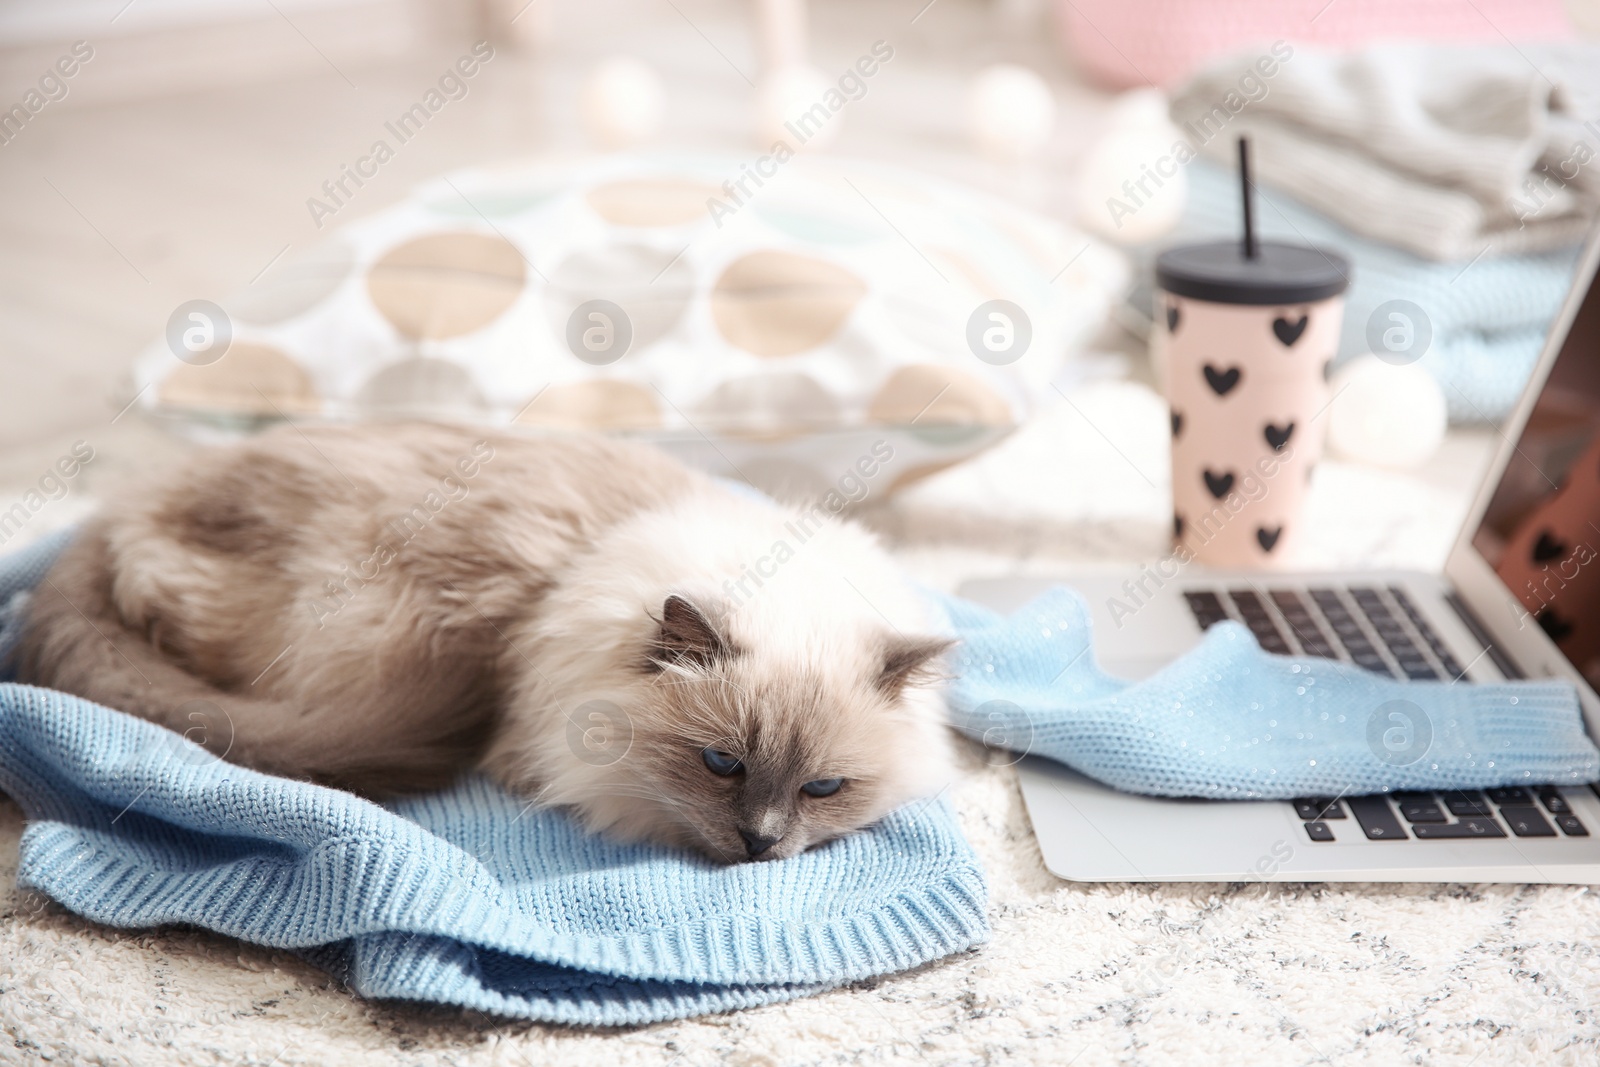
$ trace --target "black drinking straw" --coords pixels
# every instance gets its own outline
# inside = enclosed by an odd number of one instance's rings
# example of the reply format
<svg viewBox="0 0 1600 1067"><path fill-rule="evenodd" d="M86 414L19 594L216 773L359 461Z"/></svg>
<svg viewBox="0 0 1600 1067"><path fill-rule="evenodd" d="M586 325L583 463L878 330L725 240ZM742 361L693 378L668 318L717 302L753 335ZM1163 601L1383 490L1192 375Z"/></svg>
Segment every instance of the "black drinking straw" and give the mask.
<svg viewBox="0 0 1600 1067"><path fill-rule="evenodd" d="M1257 258L1258 248L1254 229L1253 204L1253 184L1251 178L1249 141L1247 137L1241 136L1238 140L1238 146L1241 192L1243 215L1243 254L1248 260Z"/></svg>

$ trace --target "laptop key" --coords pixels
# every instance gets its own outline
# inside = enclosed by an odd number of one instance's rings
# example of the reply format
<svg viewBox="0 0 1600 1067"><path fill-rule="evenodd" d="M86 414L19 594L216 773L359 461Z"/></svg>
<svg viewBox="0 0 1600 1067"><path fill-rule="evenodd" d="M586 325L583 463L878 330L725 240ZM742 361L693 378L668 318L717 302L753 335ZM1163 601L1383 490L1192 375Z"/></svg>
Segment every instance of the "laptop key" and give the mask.
<svg viewBox="0 0 1600 1067"><path fill-rule="evenodd" d="M1308 591L1352 661L1362 668L1382 675L1393 676L1392 669L1382 655L1371 643L1364 629L1348 609L1336 590L1323 588L1315 588Z"/></svg>
<svg viewBox="0 0 1600 1067"><path fill-rule="evenodd" d="M1331 625L1337 628L1343 623L1353 621L1349 611L1342 600L1334 590L1326 589L1313 589L1308 591L1316 605Z"/></svg>
<svg viewBox="0 0 1600 1067"><path fill-rule="evenodd" d="M1306 821L1304 825L1309 838L1314 842L1330 842L1335 840L1334 835L1330 827L1324 821Z"/></svg>
<svg viewBox="0 0 1600 1067"><path fill-rule="evenodd" d="M1340 635L1352 659L1358 662L1365 661L1374 661L1383 665L1381 669L1387 670L1387 662L1373 645L1366 641L1365 637L1358 635L1352 636Z"/></svg>
<svg viewBox="0 0 1600 1067"><path fill-rule="evenodd" d="M1557 836L1555 831L1536 808L1529 806L1501 806L1499 814L1518 837L1552 837Z"/></svg>
<svg viewBox="0 0 1600 1067"><path fill-rule="evenodd" d="M1292 649L1282 637L1274 631L1270 632L1253 630L1261 649L1270 654L1284 656L1292 655Z"/></svg>
<svg viewBox="0 0 1600 1067"><path fill-rule="evenodd" d="M1316 821L1346 818L1345 812L1337 799L1331 798L1300 798L1292 802L1300 818L1307 821Z"/></svg>
<svg viewBox="0 0 1600 1067"><path fill-rule="evenodd" d="M1271 654L1288 655L1293 651L1262 600L1253 590L1234 589L1227 591L1241 617L1256 639L1261 648Z"/></svg>
<svg viewBox="0 0 1600 1067"><path fill-rule="evenodd" d="M1348 798L1347 802L1356 819L1360 824L1367 838L1371 840L1406 840L1408 835L1394 814L1386 798L1380 795Z"/></svg>
<svg viewBox="0 0 1600 1067"><path fill-rule="evenodd" d="M1265 606L1255 591L1247 589L1229 589L1228 594L1242 615L1258 614L1263 615L1267 614Z"/></svg>
<svg viewBox="0 0 1600 1067"><path fill-rule="evenodd" d="M1570 814L1554 815L1556 822L1567 836L1581 837L1589 836L1586 827L1575 815Z"/></svg>
<svg viewBox="0 0 1600 1067"><path fill-rule="evenodd" d="M1391 586L1388 590L1391 596L1422 637L1451 680L1459 679L1465 671L1401 587Z"/></svg>
<svg viewBox="0 0 1600 1067"><path fill-rule="evenodd" d="M1293 635L1306 655L1322 658L1338 658L1328 635L1312 616L1298 593L1292 590L1278 589L1270 592L1270 597L1279 610Z"/></svg>
<svg viewBox="0 0 1600 1067"><path fill-rule="evenodd" d="M1507 835L1493 818L1480 818L1472 817L1462 819L1456 823L1434 824L1417 824L1413 829L1418 839L1459 839L1479 837L1486 838L1503 838Z"/></svg>
<svg viewBox="0 0 1600 1067"><path fill-rule="evenodd" d="M1397 799L1403 816L1411 823L1442 823L1447 821L1445 814L1430 795L1422 798L1412 799Z"/></svg>
<svg viewBox="0 0 1600 1067"><path fill-rule="evenodd" d="M1571 810L1564 798L1557 790L1550 788L1539 791L1539 798L1545 809L1553 815L1571 814Z"/></svg>
<svg viewBox="0 0 1600 1067"><path fill-rule="evenodd" d="M1489 797L1496 805L1508 805L1527 806L1532 804L1532 800L1527 791L1519 787L1503 787L1486 790Z"/></svg>
<svg viewBox="0 0 1600 1067"><path fill-rule="evenodd" d="M1356 665L1374 673L1393 676L1386 661L1374 652L1370 652L1365 655L1353 651L1352 654L1355 660Z"/></svg>
<svg viewBox="0 0 1600 1067"><path fill-rule="evenodd" d="M1229 618L1227 611L1216 594L1208 591L1186 591L1184 596L1197 623L1203 630L1207 630L1212 626Z"/></svg>
<svg viewBox="0 0 1600 1067"><path fill-rule="evenodd" d="M1482 793L1477 791L1445 791L1443 795L1446 805L1451 814L1460 817L1485 817L1493 814Z"/></svg>
<svg viewBox="0 0 1600 1067"><path fill-rule="evenodd" d="M1377 590L1368 588L1351 589L1353 598L1371 623L1380 640L1394 656L1401 674L1408 680L1435 680L1441 677L1440 672L1429 661L1407 631L1404 625L1383 600Z"/></svg>

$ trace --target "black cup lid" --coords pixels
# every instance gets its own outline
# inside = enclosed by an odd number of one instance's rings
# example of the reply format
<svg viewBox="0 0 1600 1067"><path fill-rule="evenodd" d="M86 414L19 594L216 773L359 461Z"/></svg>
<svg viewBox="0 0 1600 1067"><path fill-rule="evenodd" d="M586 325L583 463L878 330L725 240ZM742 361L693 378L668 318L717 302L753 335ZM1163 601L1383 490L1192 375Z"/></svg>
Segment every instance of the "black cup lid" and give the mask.
<svg viewBox="0 0 1600 1067"><path fill-rule="evenodd" d="M1156 280L1160 288L1179 296L1221 303L1253 305L1275 305L1305 303L1325 299L1343 293L1349 285L1350 262L1336 252L1305 245L1262 241L1254 258L1245 258L1239 239L1176 247L1160 253L1156 261Z"/></svg>

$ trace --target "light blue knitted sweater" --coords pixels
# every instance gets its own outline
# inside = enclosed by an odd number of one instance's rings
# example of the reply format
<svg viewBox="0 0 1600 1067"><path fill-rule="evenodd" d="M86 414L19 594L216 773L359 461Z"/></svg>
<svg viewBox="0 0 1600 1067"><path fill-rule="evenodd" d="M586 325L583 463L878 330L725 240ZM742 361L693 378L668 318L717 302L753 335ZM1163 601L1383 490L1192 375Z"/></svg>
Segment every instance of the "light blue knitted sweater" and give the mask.
<svg viewBox="0 0 1600 1067"><path fill-rule="evenodd" d="M186 922L256 943L300 951L365 995L439 1002L546 1021L603 1025L639 1023L769 1003L916 965L973 947L987 937L984 876L944 800L915 803L862 832L782 862L721 866L670 849L618 845L583 833L562 813L533 811L483 779L384 807L335 790L265 775L222 762L168 730L62 693L0 683L0 787L23 807L29 822L20 847L19 880L93 920L124 928ZM20 591L37 582L65 539L0 561L0 653L14 641Z"/></svg>
<svg viewBox="0 0 1600 1067"><path fill-rule="evenodd" d="M1071 589L1054 588L1005 618L954 597L941 600L962 645L954 654L956 678L948 698L957 726L993 746L1052 757L1095 779L1128 791L1155 795L1231 799L1358 795L1406 789L1461 789L1554 783L1579 784L1600 779L1600 754L1585 732L1574 686L1559 681L1486 684L1398 681L1330 660L1268 655L1239 622L1213 626L1198 647L1147 679L1133 684L1104 675L1094 662L1089 607Z"/></svg>

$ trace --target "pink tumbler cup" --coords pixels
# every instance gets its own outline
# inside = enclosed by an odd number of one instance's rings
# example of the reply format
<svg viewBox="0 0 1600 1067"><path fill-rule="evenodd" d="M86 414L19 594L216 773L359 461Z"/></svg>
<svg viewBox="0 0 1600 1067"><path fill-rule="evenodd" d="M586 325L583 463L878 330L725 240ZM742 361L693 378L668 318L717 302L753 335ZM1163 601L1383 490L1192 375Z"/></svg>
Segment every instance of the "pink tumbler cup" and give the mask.
<svg viewBox="0 0 1600 1067"><path fill-rule="evenodd" d="M1162 253L1155 264L1158 290L1153 343L1158 366L1165 365L1171 417L1174 537L1179 557L1212 566L1249 569L1278 567L1294 562L1304 531L1303 518L1310 474L1322 451L1328 393L1326 371L1337 351L1349 263L1335 252L1299 244L1255 240L1245 143L1241 142L1245 238L1177 247Z"/></svg>

